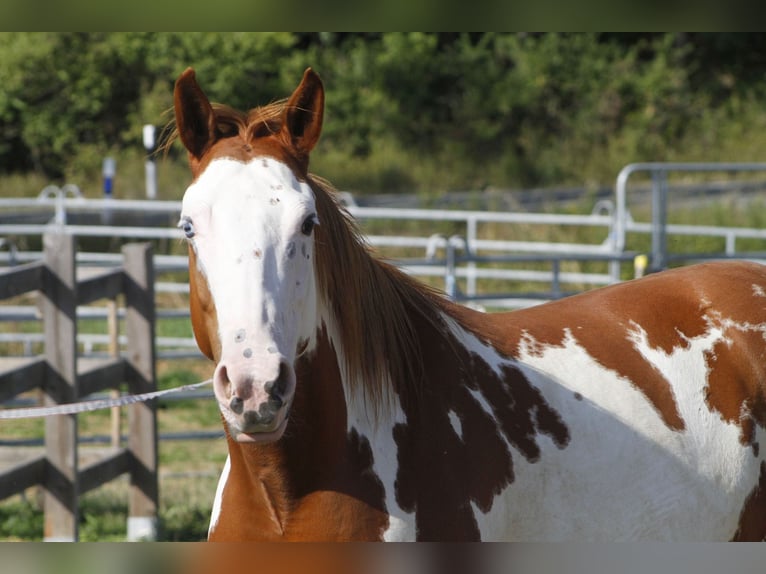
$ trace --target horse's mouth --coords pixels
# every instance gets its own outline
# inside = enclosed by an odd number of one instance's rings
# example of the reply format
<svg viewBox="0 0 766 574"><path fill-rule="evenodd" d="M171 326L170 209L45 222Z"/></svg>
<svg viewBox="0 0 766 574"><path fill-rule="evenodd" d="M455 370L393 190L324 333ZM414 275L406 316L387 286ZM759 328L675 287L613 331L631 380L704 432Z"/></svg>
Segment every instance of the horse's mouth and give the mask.
<svg viewBox="0 0 766 574"><path fill-rule="evenodd" d="M252 432L246 432L242 431L233 435L234 441L241 443L255 443L266 444L278 441L283 435L287 425L288 420L286 417L281 424L275 430L266 432L262 431Z"/></svg>
<svg viewBox="0 0 766 574"><path fill-rule="evenodd" d="M266 444L278 441L284 434L289 419L287 410L281 421L274 427L241 427L236 424L228 423L228 428L230 436L237 442L242 443L253 443Z"/></svg>

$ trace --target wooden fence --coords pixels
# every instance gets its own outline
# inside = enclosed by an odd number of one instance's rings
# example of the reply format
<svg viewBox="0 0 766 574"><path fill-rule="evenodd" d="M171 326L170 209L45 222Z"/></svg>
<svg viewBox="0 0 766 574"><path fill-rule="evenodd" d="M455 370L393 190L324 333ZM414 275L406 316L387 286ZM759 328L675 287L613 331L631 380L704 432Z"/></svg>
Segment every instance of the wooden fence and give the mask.
<svg viewBox="0 0 766 574"><path fill-rule="evenodd" d="M44 260L6 269L0 273L0 300L39 290L45 341L42 355L0 373L0 402L37 388L42 390L46 406L75 402L92 393L106 389L118 390L125 383L130 394L156 391L154 277L151 246L147 244L128 244L122 248L123 263L121 267L95 272L77 268L75 264L75 240L73 236L52 230L44 234ZM44 455L0 471L0 500L40 484L44 490L44 540L77 540L79 518L78 499L80 495L126 473L130 475L128 522L128 540L156 539L158 499L157 421L154 403L139 403L128 406L128 438L126 447L115 446L103 459L80 468L78 448L78 415L57 415L46 418ZM114 306L119 295L124 296L126 351L106 359L86 360L77 356L77 307L106 298ZM14 424L4 420L0 425Z"/></svg>

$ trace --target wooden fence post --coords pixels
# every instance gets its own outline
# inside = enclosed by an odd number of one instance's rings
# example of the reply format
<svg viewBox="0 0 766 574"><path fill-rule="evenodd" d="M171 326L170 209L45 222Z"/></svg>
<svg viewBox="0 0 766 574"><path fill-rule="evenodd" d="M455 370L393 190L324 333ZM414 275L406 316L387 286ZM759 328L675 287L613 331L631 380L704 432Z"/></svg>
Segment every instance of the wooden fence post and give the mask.
<svg viewBox="0 0 766 574"><path fill-rule="evenodd" d="M125 328L128 342L127 359L130 367L129 388L131 393L144 393L156 390L154 273L151 244L129 244L122 248L125 273ZM133 404L128 407L128 448L131 454L131 489L129 497L128 540L155 540L157 535L158 489L158 466L156 408L154 401Z"/></svg>
<svg viewBox="0 0 766 574"><path fill-rule="evenodd" d="M120 358L119 333L119 321L117 303L116 297L108 301L107 306L107 327L109 339L108 350L109 356L113 358ZM111 440L111 446L114 448L119 448L121 443L121 407L113 407L111 410L111 426L110 430ZM110 398L118 398L120 395L120 390L115 388L110 391Z"/></svg>
<svg viewBox="0 0 766 574"><path fill-rule="evenodd" d="M43 279L42 304L45 340L45 357L47 364L44 386L46 406L76 401L78 397L76 362L77 352L77 329L76 310L77 304L75 258L75 238L60 232L49 231L44 234L44 260L46 266ZM77 415L59 415L45 418L45 435L46 461L44 477L44 540L49 541L76 541L79 535L78 526L79 519L78 498L79 493L77 427Z"/></svg>

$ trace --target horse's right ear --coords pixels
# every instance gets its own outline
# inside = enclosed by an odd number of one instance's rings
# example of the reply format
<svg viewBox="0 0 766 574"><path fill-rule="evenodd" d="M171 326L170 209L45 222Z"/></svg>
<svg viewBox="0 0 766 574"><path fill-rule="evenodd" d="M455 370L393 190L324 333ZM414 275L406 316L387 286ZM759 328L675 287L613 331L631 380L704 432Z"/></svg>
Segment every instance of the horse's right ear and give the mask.
<svg viewBox="0 0 766 574"><path fill-rule="evenodd" d="M207 149L214 143L216 136L216 124L214 112L208 99L197 83L194 70L188 67L179 77L176 82L174 92L174 105L176 124L180 138L192 158L199 160Z"/></svg>

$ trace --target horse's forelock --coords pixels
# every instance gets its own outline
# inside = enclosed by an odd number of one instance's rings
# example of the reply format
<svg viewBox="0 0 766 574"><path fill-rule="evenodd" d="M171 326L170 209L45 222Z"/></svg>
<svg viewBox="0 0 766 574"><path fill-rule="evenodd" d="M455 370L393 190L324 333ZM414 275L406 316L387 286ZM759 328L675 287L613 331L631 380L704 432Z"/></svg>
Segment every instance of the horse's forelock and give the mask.
<svg viewBox="0 0 766 574"><path fill-rule="evenodd" d="M245 143L252 143L259 138L264 137L278 133L281 126L281 119L286 100L280 100L264 106L257 107L245 112L223 104L213 103L212 107L214 112L217 136L222 139L238 137ZM163 135L158 151L167 153L179 137L179 133L175 118L171 119L162 131Z"/></svg>

